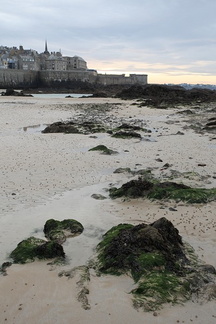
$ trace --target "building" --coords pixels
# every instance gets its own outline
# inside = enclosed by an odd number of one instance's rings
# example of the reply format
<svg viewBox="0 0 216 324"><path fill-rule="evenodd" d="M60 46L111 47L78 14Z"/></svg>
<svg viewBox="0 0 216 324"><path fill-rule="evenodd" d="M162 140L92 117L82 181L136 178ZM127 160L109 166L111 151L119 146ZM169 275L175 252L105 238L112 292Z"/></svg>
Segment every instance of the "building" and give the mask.
<svg viewBox="0 0 216 324"><path fill-rule="evenodd" d="M45 40L45 49L43 53L38 54L37 51L30 49L24 49L23 46L13 47L0 46L0 74L4 71L4 75L0 75L0 82L7 84L28 83L28 71L37 72L29 74L31 82L35 85L35 78L38 80L42 80L46 85L50 85L52 82L69 83L73 81L78 81L108 85L122 85L143 84L147 84L147 75L143 74L130 74L129 76L125 76L125 74L120 75L98 74L96 70L92 69L88 69L86 61L81 57L76 55L71 57L67 56L62 56L61 52L49 52L47 44ZM14 73L7 73L6 71L12 71L13 69Z"/></svg>

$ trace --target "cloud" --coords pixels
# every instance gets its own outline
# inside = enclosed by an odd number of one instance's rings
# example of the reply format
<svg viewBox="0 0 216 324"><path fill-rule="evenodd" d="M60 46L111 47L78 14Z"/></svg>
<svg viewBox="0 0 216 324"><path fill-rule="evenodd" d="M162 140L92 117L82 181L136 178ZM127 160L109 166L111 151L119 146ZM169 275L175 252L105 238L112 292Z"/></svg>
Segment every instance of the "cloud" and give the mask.
<svg viewBox="0 0 216 324"><path fill-rule="evenodd" d="M21 0L7 0L2 7L0 15L1 45L14 46L22 45L26 48L32 48L41 53L44 49L44 40L48 39L48 47L51 52L61 50L64 55L82 55L91 68L109 70L111 66L118 72L138 72L142 73L146 67L145 73L163 73L165 80L171 72L191 75L194 79L194 73L211 75L215 74L215 54L216 50L215 31L216 25L215 20L216 0L133 0L127 0L123 2L119 0L64 0L60 1L52 0L32 0L27 1Z"/></svg>

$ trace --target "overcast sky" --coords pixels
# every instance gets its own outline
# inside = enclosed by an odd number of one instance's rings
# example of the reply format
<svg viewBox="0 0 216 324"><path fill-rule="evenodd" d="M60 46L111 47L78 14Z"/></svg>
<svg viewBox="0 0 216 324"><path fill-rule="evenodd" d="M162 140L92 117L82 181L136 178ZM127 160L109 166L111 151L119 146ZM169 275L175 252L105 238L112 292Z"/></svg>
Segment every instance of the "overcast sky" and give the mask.
<svg viewBox="0 0 216 324"><path fill-rule="evenodd" d="M1 38L0 45L4 45L9 47L23 45L24 49L32 48L40 53L44 51L44 43L47 38L49 52L61 50L62 54L72 56L77 55L83 57L87 62L89 68L95 69L101 73L135 73L148 74L148 83L209 83L216 84L216 0L27 0L7 0L2 3L0 11L0 32Z"/></svg>

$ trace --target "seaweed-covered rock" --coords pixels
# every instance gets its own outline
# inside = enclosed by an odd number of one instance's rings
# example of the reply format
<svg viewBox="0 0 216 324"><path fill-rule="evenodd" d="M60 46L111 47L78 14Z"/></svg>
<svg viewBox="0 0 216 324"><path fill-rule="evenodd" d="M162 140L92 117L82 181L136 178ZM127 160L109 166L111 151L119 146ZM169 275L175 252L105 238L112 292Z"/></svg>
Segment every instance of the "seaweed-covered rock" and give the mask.
<svg viewBox="0 0 216 324"><path fill-rule="evenodd" d="M31 237L27 239L20 242L15 249L11 252L10 257L13 259L14 263L22 263L31 262L35 260L36 259L50 259L58 257L64 257L65 255L64 251L61 245L55 242L48 242L44 240L33 237Z"/></svg>
<svg viewBox="0 0 216 324"><path fill-rule="evenodd" d="M151 199L159 199L157 200L166 199L172 199L178 201L186 201L192 203L206 203L210 201L216 200L216 188L207 189L205 188L192 188L181 183L169 182L159 182L153 179L149 179L144 176L134 180L132 180L124 184L119 188L113 187L109 189L109 193L111 198L117 198L125 196L125 197L134 198L145 197Z"/></svg>
<svg viewBox="0 0 216 324"><path fill-rule="evenodd" d="M59 122L61 121L53 123L45 128L42 132L43 133L63 133L67 134L69 133L73 133L78 134L76 133L83 134L88 134L100 132L106 132L106 131L105 127L101 124L97 122L85 121L81 122L73 121Z"/></svg>
<svg viewBox="0 0 216 324"><path fill-rule="evenodd" d="M194 292L201 294L207 290L215 281L215 271L214 267L200 265L198 259L189 245L183 243L178 231L169 220L163 217L151 224L140 224L136 226L129 224L120 224L110 229L103 237L97 248L98 254L98 262L97 266L99 273L118 275L125 274L131 275L136 284L135 288L131 291L133 298L133 303L136 308L142 307L146 311L159 309L163 303L171 303L182 302L190 298ZM215 298L215 294L211 291L211 298Z"/></svg>
<svg viewBox="0 0 216 324"><path fill-rule="evenodd" d="M93 148L89 149L89 151L99 151L104 154L109 155L116 154L117 152L112 150L108 148L104 145L99 145Z"/></svg>
<svg viewBox="0 0 216 324"><path fill-rule="evenodd" d="M118 132L114 132L112 135L112 137L126 139L136 138L141 139L142 137L139 133L132 131L116 131Z"/></svg>
<svg viewBox="0 0 216 324"><path fill-rule="evenodd" d="M149 267L151 263L157 266L162 265L164 269L178 271L179 269L175 264L177 260L182 260L186 261L183 251L183 245L181 237L177 229L175 229L172 223L165 218L162 218L150 225L142 224L135 226L128 224L121 224L116 227L114 227L104 235L104 240L99 245L99 259L101 262L101 271L108 272L117 271L131 271L133 276L137 278L143 273L144 262Z"/></svg>
<svg viewBox="0 0 216 324"><path fill-rule="evenodd" d="M139 179L135 180L132 180L124 184L119 188L115 188L115 187L109 189L110 197L112 198L116 198L124 196L134 198L142 197L146 196L149 191L153 188L154 184L151 182L145 179L142 179L140 176Z"/></svg>
<svg viewBox="0 0 216 324"><path fill-rule="evenodd" d="M53 219L48 219L44 226L44 230L45 236L49 239L57 242L61 244L66 241L66 238L76 236L82 233L84 229L81 223L73 219L66 219L62 221L55 220Z"/></svg>

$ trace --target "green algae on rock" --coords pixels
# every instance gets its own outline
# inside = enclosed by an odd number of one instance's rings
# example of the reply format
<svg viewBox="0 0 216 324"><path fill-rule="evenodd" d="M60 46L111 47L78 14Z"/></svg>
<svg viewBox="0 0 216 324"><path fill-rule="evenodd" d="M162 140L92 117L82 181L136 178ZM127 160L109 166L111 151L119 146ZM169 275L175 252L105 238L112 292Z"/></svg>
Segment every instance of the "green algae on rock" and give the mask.
<svg viewBox="0 0 216 324"><path fill-rule="evenodd" d="M118 275L125 274L129 275L134 279L135 287L131 292L133 300L133 304L135 308L141 307L146 311L159 309L165 303L177 303L187 301L193 293L205 288L207 283L214 282L215 278L214 271L203 272L198 260L192 250L188 248L188 244L184 244L178 231L169 220L163 217L151 224L140 224L136 226L129 224L120 224L110 229L103 237L97 248L97 263L96 267L99 274L107 274Z"/></svg>
<svg viewBox="0 0 216 324"><path fill-rule="evenodd" d="M164 199L172 199L178 201L185 201L189 203L206 203L210 201L216 200L216 188L207 189L205 188L192 188L183 184L179 183L171 182L160 182L156 180L152 179L150 180L145 177L139 177L138 179L130 181L124 184L119 188L114 187L109 189L109 193L111 198L119 198L125 196L125 197L134 198L145 197L151 199L155 199L159 200Z"/></svg>
<svg viewBox="0 0 216 324"><path fill-rule="evenodd" d="M61 244L66 241L67 237L71 237L76 236L82 233L84 229L81 223L73 219L66 219L62 221L54 220L55 219L51 219L47 220L44 226L44 231L45 235L48 239L52 240Z"/></svg>
<svg viewBox="0 0 216 324"><path fill-rule="evenodd" d="M44 240L33 237L31 237L27 239L20 242L15 249L11 252L10 257L13 259L14 263L25 263L34 261L36 259L50 259L58 257L64 257L65 255L64 251L62 246L56 242L50 241L48 242Z"/></svg>
<svg viewBox="0 0 216 324"><path fill-rule="evenodd" d="M141 139L142 137L139 133L132 131L118 131L114 133L113 132L112 137L116 138L127 139L136 138Z"/></svg>
<svg viewBox="0 0 216 324"><path fill-rule="evenodd" d="M104 145L99 145L93 148L89 149L89 151L99 151L104 154L110 155L112 154L116 154L117 152L112 150L108 148Z"/></svg>

